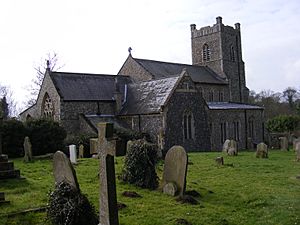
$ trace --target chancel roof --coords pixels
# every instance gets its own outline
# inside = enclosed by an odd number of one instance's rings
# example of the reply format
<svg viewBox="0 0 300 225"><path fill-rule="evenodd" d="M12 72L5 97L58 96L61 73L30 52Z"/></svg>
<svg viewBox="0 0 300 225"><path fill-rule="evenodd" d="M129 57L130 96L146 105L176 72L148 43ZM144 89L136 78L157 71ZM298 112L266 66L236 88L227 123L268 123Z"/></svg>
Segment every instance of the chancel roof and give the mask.
<svg viewBox="0 0 300 225"><path fill-rule="evenodd" d="M133 58L133 59L152 75L154 76L154 79L159 79L168 77L172 76L176 76L180 74L185 67L188 73L191 77L194 82L202 83L217 84L227 84L228 82L222 78L207 66L200 66L185 64L174 63L149 60Z"/></svg>
<svg viewBox="0 0 300 225"><path fill-rule="evenodd" d="M154 113L159 113L161 108L166 102L173 89L176 85L177 81L179 80L181 76L174 76L176 77L171 77L157 80L153 80L142 82L129 84L128 87L127 97L122 109L120 115L149 114Z"/></svg>
<svg viewBox="0 0 300 225"><path fill-rule="evenodd" d="M51 72L50 76L60 96L66 101L102 101L113 100L113 96L116 89L116 81L121 93L124 93L124 89L125 83L129 82L129 78L125 76L106 75L100 74L87 74L77 73L55 72Z"/></svg>

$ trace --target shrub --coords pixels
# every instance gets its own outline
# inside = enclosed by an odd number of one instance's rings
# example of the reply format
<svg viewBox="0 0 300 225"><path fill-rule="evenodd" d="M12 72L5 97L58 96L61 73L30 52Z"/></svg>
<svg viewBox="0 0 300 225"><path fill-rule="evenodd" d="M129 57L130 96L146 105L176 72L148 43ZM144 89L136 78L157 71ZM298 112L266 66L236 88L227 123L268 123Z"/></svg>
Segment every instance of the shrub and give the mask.
<svg viewBox="0 0 300 225"><path fill-rule="evenodd" d="M127 153L125 159L123 171L122 176L123 181L130 183L143 188L155 189L158 185L158 177L155 170L155 166L157 162L157 149L155 145L150 143L143 139L139 139L131 142L128 146Z"/></svg>
<svg viewBox="0 0 300 225"><path fill-rule="evenodd" d="M269 132L289 132L293 131L297 129L300 123L300 118L299 116L287 115L282 115L278 116L268 120L266 126Z"/></svg>
<svg viewBox="0 0 300 225"><path fill-rule="evenodd" d="M50 193L49 197L49 201L47 211L47 218L52 224L59 225L81 225L85 224L96 225L98 224L97 214L96 216L95 208L91 205L86 196L79 191L75 189L70 185L66 183L62 182L57 184L54 191Z"/></svg>
<svg viewBox="0 0 300 225"><path fill-rule="evenodd" d="M63 142L66 136L66 132L63 127L60 126L59 123L52 120L46 119L40 119L36 120L29 120L26 124L26 129L32 145L32 149L33 155L42 155L48 153L53 153L64 148L64 144Z"/></svg>
<svg viewBox="0 0 300 225"><path fill-rule="evenodd" d="M0 124L0 132L2 133L3 149L3 153L8 155L10 157L19 157L23 155L23 147L24 139L26 135L26 131L24 126L23 123L15 119L8 119L10 120L5 120L1 126Z"/></svg>

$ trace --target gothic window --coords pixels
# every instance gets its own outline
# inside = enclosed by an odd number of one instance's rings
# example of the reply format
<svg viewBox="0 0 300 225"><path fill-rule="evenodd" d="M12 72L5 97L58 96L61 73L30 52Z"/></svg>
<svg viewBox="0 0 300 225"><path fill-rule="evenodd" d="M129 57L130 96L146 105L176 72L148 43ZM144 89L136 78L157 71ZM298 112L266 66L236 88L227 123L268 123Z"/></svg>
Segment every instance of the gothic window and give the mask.
<svg viewBox="0 0 300 225"><path fill-rule="evenodd" d="M211 58L211 52L209 47L206 43L205 45L204 43L202 51L203 55L203 61L209 61Z"/></svg>
<svg viewBox="0 0 300 225"><path fill-rule="evenodd" d="M44 97L42 108L42 113L43 117L48 118L53 118L54 114L54 108L53 103L51 99L48 94L47 92Z"/></svg>
<svg viewBox="0 0 300 225"><path fill-rule="evenodd" d="M250 138L254 138L255 133L254 132L255 128L254 127L254 118L249 118L248 123L248 135Z"/></svg>
<svg viewBox="0 0 300 225"><path fill-rule="evenodd" d="M234 121L233 124L233 128L234 140L239 141L240 139L240 125L239 121Z"/></svg>
<svg viewBox="0 0 300 225"><path fill-rule="evenodd" d="M227 127L226 122L221 122L220 125L220 139L222 144L224 143L227 138Z"/></svg>
<svg viewBox="0 0 300 225"><path fill-rule="evenodd" d="M210 91L209 94L209 102L213 102L214 98L214 96L213 91Z"/></svg>
<svg viewBox="0 0 300 225"><path fill-rule="evenodd" d="M219 91L219 101L222 102L224 101L224 95L222 91Z"/></svg>
<svg viewBox="0 0 300 225"><path fill-rule="evenodd" d="M230 48L230 59L231 61L235 61L235 53L234 48L232 45Z"/></svg>
<svg viewBox="0 0 300 225"><path fill-rule="evenodd" d="M184 112L183 121L183 125L184 139L193 139L194 137L194 120L193 116L191 112L186 112L185 114Z"/></svg>

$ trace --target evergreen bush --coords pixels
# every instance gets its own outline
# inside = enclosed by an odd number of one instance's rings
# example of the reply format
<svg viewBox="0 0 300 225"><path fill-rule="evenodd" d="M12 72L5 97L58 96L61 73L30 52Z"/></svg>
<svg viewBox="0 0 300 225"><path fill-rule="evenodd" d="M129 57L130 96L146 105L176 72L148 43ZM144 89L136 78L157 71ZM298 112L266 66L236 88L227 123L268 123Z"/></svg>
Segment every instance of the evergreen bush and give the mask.
<svg viewBox="0 0 300 225"><path fill-rule="evenodd" d="M54 191L50 193L47 211L47 220L56 225L84 225L82 224L97 225L98 223L98 219L96 214L95 209L90 203L85 195L80 192L80 191L75 189L70 185L64 182L60 182L62 183L57 184Z"/></svg>
<svg viewBox="0 0 300 225"><path fill-rule="evenodd" d="M158 160L157 155L157 148L155 144L150 143L143 139L139 139L131 142L128 146L127 153L125 157L124 168L121 176L123 181L133 184L139 187L152 189L156 189L158 186L158 177L155 170L156 164Z"/></svg>

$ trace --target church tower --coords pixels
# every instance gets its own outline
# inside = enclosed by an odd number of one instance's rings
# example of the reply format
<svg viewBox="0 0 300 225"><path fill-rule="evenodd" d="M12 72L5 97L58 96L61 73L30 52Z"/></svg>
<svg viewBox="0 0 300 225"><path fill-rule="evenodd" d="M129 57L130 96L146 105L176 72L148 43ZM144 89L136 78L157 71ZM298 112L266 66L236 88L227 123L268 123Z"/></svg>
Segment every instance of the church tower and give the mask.
<svg viewBox="0 0 300 225"><path fill-rule="evenodd" d="M247 102L249 90L246 86L245 79L244 63L242 59L241 37L240 30L240 24L236 23L234 28L230 26L225 26L222 22L222 18L217 16L216 23L212 27L210 26L203 27L197 30L195 24L191 25L192 64L195 65L208 66L225 79L228 80L230 92L230 101L243 103Z"/></svg>

